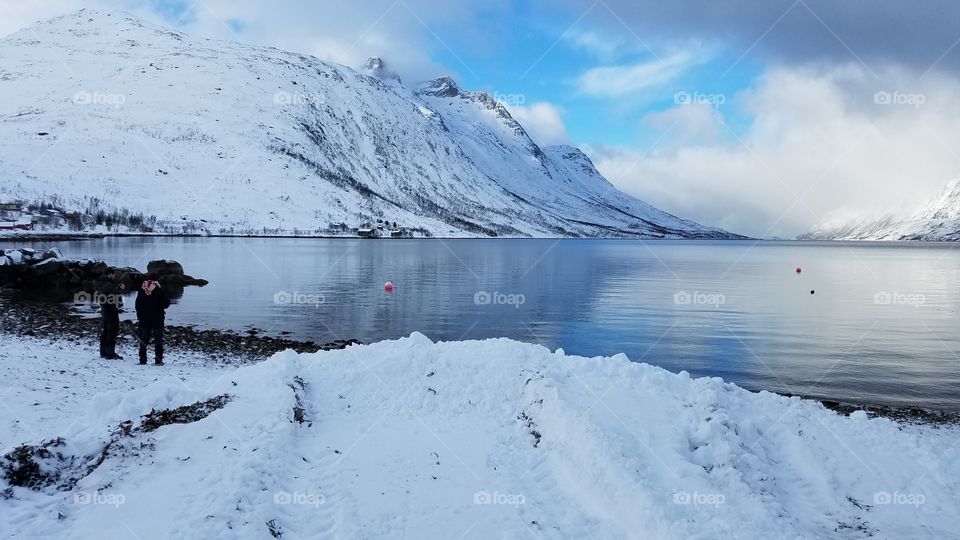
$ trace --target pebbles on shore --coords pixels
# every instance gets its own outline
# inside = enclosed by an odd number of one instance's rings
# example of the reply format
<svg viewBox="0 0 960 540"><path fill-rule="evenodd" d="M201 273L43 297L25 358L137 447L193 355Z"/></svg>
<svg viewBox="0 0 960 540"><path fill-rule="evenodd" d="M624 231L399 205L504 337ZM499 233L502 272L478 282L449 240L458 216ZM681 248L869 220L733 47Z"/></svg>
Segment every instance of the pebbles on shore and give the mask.
<svg viewBox="0 0 960 540"><path fill-rule="evenodd" d="M165 329L164 340L168 349L177 348L199 352L229 362L263 360L278 352L289 349L299 352L316 352L322 350L342 349L361 342L357 340L337 340L326 344L260 335L247 334L243 335L225 330L200 330L185 326L167 325ZM92 342L98 341L101 324L100 318L83 318L76 315L65 305L53 302L23 301L0 297L0 333ZM122 321L118 348L120 352L129 350L133 356L136 348L135 325L129 321Z"/></svg>

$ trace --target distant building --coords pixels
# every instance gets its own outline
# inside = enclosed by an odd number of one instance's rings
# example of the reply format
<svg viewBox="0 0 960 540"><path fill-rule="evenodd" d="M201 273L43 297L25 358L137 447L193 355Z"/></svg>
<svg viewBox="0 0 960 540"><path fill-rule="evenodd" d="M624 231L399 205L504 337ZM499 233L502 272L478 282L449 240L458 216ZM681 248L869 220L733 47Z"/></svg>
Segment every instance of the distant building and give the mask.
<svg viewBox="0 0 960 540"><path fill-rule="evenodd" d="M61 226L64 222L64 216L60 211L51 209L41 209L34 212L32 216L34 224L41 224L47 226L54 227Z"/></svg>
<svg viewBox="0 0 960 540"><path fill-rule="evenodd" d="M364 238L375 238L379 235L377 229L365 228L361 228L356 230L359 237Z"/></svg>
<svg viewBox="0 0 960 540"><path fill-rule="evenodd" d="M0 203L0 221L9 222L16 221L22 217L23 213L22 205L18 203Z"/></svg>

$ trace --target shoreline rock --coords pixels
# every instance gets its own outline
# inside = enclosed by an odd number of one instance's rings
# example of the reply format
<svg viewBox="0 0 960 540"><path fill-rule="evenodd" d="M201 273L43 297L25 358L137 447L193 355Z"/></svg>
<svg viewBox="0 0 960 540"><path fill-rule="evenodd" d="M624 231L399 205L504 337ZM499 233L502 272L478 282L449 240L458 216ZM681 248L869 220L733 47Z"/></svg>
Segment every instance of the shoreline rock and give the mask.
<svg viewBox="0 0 960 540"><path fill-rule="evenodd" d="M59 249L37 250L29 248L0 249L0 287L33 291L48 295L54 299L66 301L80 292L94 294L97 281L105 272L109 266L106 262L95 260L73 260L64 258ZM128 290L136 290L150 272L158 274L160 282L174 298L181 297L185 286L206 286L208 281L185 274L182 265L176 261L155 260L148 263L146 273L131 267L116 267L117 279Z"/></svg>

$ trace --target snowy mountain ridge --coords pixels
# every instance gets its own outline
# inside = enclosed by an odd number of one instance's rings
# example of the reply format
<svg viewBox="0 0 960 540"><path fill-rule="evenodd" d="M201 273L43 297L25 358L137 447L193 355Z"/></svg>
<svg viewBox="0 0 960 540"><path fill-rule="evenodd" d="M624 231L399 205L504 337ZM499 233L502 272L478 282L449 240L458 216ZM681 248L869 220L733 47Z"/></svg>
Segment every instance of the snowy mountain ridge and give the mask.
<svg viewBox="0 0 960 540"><path fill-rule="evenodd" d="M893 213L880 217L867 218L837 227L818 227L798 238L806 240L909 240L932 241L960 241L960 177L948 183L939 196L933 199L915 211L904 216Z"/></svg>
<svg viewBox="0 0 960 540"><path fill-rule="evenodd" d="M596 171L589 159L575 147L539 147L503 105L484 92L465 92L448 76L412 88L404 86L382 59L372 58L359 72L305 55L236 43L199 39L119 13L84 10L45 21L0 40L0 139L5 147L0 160L0 199L49 204L70 211L155 215L157 230L231 234L299 232L308 235L352 235L354 229L383 219L423 236L732 238L736 235L676 217L618 191Z"/></svg>

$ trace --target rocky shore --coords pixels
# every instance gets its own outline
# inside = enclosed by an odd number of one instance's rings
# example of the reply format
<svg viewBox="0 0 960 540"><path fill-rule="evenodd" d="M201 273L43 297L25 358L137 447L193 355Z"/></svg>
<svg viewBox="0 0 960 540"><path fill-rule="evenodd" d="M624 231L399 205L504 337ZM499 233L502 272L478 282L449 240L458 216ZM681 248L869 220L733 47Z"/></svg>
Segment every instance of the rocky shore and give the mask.
<svg viewBox="0 0 960 540"><path fill-rule="evenodd" d="M887 418L900 422L932 425L945 424L960 424L960 413L947 411L931 410L915 407L895 407L879 404L869 404L849 402L799 395L805 399L812 399L820 402L828 409L847 416L858 411L864 411L870 416Z"/></svg>
<svg viewBox="0 0 960 540"><path fill-rule="evenodd" d="M240 363L263 360L278 352L289 349L299 352L316 352L322 350L342 349L353 344L360 344L358 340L339 340L323 344L262 335L258 329L251 329L245 334L219 330L201 330L188 326L170 326L165 327L164 337L168 348L195 351L223 361ZM101 322L99 318L82 318L67 305L48 301L28 301L15 299L10 295L0 295L0 333L12 336L31 336L52 338L76 342L93 343L98 340ZM135 326L131 321L122 321L117 351L129 358L135 357L136 351Z"/></svg>

